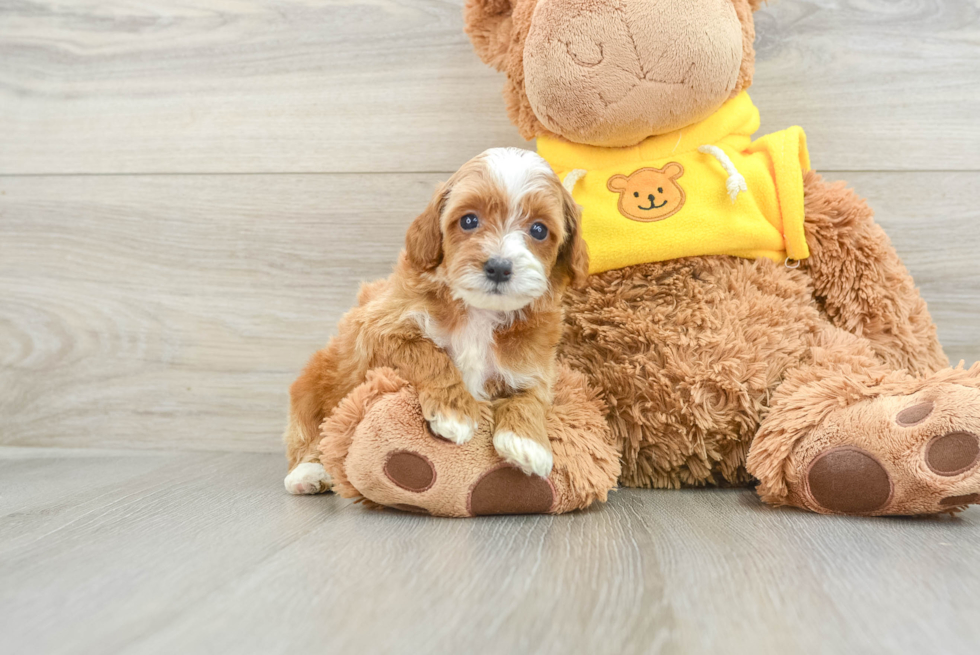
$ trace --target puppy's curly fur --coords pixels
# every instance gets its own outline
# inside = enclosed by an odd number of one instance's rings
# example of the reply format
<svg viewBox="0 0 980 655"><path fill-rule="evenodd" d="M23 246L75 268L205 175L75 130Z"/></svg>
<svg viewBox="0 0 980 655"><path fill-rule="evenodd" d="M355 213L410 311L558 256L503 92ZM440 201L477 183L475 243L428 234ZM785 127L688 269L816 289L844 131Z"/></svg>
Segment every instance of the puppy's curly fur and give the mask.
<svg viewBox="0 0 980 655"><path fill-rule="evenodd" d="M314 356L291 388L290 416L285 436L290 467L318 461L320 424L350 391L362 383L371 369L391 366L417 389L424 416L436 434L459 444L471 439L479 423L493 416L495 446L502 456L526 472L547 476L553 463L545 427L545 411L550 403L557 345L562 335L561 294L570 283L583 283L588 271L587 251L579 231L579 209L546 163L533 152L515 149L492 149L468 162L436 192L428 206L407 230L406 246L391 277L362 286L357 306L341 318L337 336ZM491 262L506 265L506 273L492 277Z"/></svg>

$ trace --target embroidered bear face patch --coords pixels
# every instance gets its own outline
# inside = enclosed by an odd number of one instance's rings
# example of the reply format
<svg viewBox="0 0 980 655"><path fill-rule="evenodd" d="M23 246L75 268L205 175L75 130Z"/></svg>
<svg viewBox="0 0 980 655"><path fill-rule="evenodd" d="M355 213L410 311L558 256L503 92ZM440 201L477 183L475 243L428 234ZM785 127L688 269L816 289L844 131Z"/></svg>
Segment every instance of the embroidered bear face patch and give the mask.
<svg viewBox="0 0 980 655"><path fill-rule="evenodd" d="M684 190L677 181L684 173L683 165L671 161L661 169L649 167L638 169L628 176L618 174L608 178L607 187L611 192L619 194L618 208L621 214L627 218L642 222L652 222L666 219L680 210L685 203L686 195Z"/></svg>

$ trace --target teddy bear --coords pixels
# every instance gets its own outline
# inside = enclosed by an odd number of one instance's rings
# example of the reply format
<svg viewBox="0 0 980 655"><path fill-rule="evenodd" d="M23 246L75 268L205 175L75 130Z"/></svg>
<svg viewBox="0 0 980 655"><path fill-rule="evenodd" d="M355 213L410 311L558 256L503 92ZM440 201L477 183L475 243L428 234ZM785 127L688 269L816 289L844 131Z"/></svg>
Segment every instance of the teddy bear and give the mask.
<svg viewBox="0 0 980 655"><path fill-rule="evenodd" d="M482 432L463 454L427 435L408 388L391 372L374 376L324 423L323 461L337 492L381 504L454 517L503 512L562 512L587 506L616 485L651 488L754 484L762 502L825 514L902 515L956 512L980 499L980 366L951 368L938 341L934 323L911 277L865 202L843 184L827 182L810 166L804 131L798 127L755 138L760 116L747 91L754 73L754 14L762 0L467 0L464 25L481 60L504 74L508 116L527 140L531 138L582 208L582 233L591 254L587 284L566 294L564 335L558 356L568 390L556 389L552 443L556 444L554 480L536 480L501 470ZM384 463L402 451L413 453L418 489L442 476L447 483L437 498L392 482ZM513 497L486 502L503 488ZM359 442L376 446L355 457ZM508 479L483 483L492 473Z"/></svg>

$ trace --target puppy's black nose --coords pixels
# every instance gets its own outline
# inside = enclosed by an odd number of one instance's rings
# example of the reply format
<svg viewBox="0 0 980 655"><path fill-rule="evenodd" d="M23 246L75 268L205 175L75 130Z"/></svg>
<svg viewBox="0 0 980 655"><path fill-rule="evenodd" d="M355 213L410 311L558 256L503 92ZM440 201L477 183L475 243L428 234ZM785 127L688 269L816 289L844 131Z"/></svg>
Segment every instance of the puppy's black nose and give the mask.
<svg viewBox="0 0 980 655"><path fill-rule="evenodd" d="M512 262L509 260L493 258L487 261L484 266L485 273L488 279L496 283L500 283L508 281L512 273Z"/></svg>

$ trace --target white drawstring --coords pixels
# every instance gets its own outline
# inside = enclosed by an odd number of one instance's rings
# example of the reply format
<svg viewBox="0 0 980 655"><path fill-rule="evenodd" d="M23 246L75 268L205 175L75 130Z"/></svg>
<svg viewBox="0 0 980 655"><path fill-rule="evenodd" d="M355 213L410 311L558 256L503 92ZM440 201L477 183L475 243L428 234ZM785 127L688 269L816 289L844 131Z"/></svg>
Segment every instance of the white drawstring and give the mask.
<svg viewBox="0 0 980 655"><path fill-rule="evenodd" d="M719 147L710 145L703 145L698 148L699 152L715 157L728 175L725 187L734 204L739 193L748 190L744 177L740 174L731 160ZM579 180L588 172L584 169L572 169L565 177L562 184L570 194Z"/></svg>
<svg viewBox="0 0 980 655"><path fill-rule="evenodd" d="M699 152L710 155L716 158L722 167L729 176L726 182L726 187L729 195L734 205L740 191L747 191L747 185L744 177L740 174L731 160L721 149L716 146L708 145L703 145L698 148Z"/></svg>
<svg viewBox="0 0 980 655"><path fill-rule="evenodd" d="M576 184L587 172L585 169L572 169L565 177L562 183L565 189L571 194Z"/></svg>

